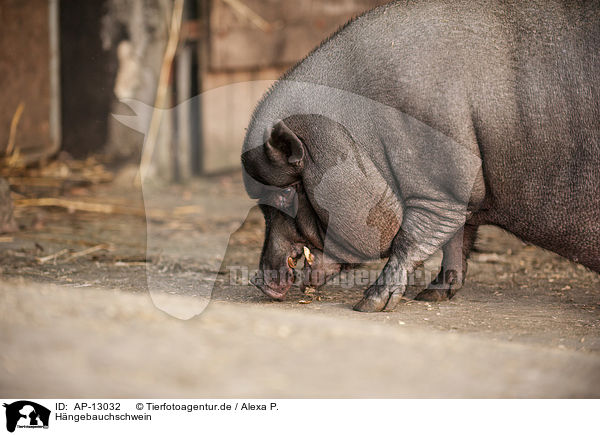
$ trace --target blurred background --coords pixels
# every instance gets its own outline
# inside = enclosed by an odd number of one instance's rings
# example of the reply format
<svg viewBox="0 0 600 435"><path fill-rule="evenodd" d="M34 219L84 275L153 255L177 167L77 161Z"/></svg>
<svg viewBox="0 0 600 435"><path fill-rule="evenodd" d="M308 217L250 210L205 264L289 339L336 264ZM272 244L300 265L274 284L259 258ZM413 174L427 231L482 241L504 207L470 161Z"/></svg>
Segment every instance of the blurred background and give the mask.
<svg viewBox="0 0 600 435"><path fill-rule="evenodd" d="M24 164L31 164L64 151L76 159L101 154L111 161L139 160L144 135L133 131L113 118L112 113L128 115L132 111L119 100L132 99L163 109L173 107L206 91L234 83L260 81L239 92L224 90L212 105L195 98L182 110L161 117L153 161L154 173L168 181L181 181L193 176L238 168L241 143L250 114L271 80L277 79L285 70L302 58L323 39L355 15L386 2L382 0L304 0L299 2L271 0L60 0L3 0L0 11L0 69L4 99L0 115L0 154L14 154L16 150ZM166 50L170 36L176 50ZM12 143L8 141L12 125Z"/></svg>

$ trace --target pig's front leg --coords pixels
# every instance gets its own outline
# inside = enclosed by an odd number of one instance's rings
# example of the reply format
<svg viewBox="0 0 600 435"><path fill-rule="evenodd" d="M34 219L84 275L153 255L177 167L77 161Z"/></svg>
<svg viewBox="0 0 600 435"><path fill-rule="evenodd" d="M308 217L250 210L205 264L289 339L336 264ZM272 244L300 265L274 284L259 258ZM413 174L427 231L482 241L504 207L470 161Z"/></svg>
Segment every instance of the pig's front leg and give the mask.
<svg viewBox="0 0 600 435"><path fill-rule="evenodd" d="M460 208L446 207L435 204L424 204L420 203L418 207L407 208L403 223L392 244L392 252L388 261L374 284L366 290L363 299L354 306L355 310L365 312L385 311L393 310L405 292L408 274L414 271L415 267L428 258L445 244L464 225L465 217L464 213Z"/></svg>

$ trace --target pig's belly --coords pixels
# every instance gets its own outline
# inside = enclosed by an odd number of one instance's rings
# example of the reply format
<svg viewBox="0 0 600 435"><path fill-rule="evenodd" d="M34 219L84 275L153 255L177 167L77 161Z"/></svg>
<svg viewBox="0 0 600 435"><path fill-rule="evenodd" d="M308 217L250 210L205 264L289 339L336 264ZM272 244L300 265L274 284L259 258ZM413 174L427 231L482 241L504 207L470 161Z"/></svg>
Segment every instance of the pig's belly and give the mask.
<svg viewBox="0 0 600 435"><path fill-rule="evenodd" d="M327 170L317 186L309 186L309 199L321 222L327 222L327 229L323 245L325 253L347 263L360 262L389 256L391 243L399 229L402 219L402 206L392 188L367 156L349 154L343 161Z"/></svg>
<svg viewBox="0 0 600 435"><path fill-rule="evenodd" d="M362 207L354 207L351 213L344 214L340 213L330 214L324 245L324 251L329 255L349 263L381 259L389 256L392 242L400 227L402 216L401 208L399 202L388 197L382 196L373 204L366 204Z"/></svg>

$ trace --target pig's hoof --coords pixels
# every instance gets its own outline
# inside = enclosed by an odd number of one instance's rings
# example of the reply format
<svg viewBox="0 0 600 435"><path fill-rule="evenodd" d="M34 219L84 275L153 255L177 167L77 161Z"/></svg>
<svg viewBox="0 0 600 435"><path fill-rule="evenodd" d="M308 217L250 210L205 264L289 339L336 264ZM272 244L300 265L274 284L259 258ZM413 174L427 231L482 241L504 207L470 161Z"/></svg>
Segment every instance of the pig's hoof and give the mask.
<svg viewBox="0 0 600 435"><path fill-rule="evenodd" d="M415 300L433 302L440 302L449 300L451 297L451 291L448 289L426 289L422 291L414 298Z"/></svg>
<svg viewBox="0 0 600 435"><path fill-rule="evenodd" d="M354 310L362 312L369 312L390 311L394 309L402 298L402 291L394 291L384 290L375 287L371 287L366 292L364 298L353 307Z"/></svg>
<svg viewBox="0 0 600 435"><path fill-rule="evenodd" d="M352 308L356 311L363 312L375 312L382 311L385 306L387 301L384 301L378 298L365 297Z"/></svg>

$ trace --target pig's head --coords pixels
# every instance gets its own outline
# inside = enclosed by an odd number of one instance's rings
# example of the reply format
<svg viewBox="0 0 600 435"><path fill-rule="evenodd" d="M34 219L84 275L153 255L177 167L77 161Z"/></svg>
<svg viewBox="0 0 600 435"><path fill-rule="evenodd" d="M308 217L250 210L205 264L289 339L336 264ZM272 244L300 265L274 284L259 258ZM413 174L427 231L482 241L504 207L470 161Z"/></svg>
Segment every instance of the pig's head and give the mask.
<svg viewBox="0 0 600 435"><path fill-rule="evenodd" d="M306 191L304 179L315 176L315 168L308 156L307 146L304 139L291 129L295 126L292 119L277 122L270 128L262 145L245 152L242 156L246 189L251 197L258 199L266 223L265 238L259 266L259 272L251 281L268 295L276 299L283 299L299 274L295 271L298 261L306 254L301 277L304 285L319 286L342 269L341 261L326 256L323 249L326 224L315 211L310 200L310 193Z"/></svg>
<svg viewBox="0 0 600 435"><path fill-rule="evenodd" d="M377 196L387 187L377 170L348 157L356 147L351 136L338 124L318 115L301 115L276 122L267 130L262 144L253 148L245 146L242 158L245 185L250 197L258 199L266 224L265 239L260 261L259 272L251 281L265 293L275 299L283 299L294 281L300 276L304 285L318 287L346 267L351 267L368 259L377 259L386 254L399 225L400 204L394 203L378 212ZM304 268L301 274L295 271L297 262L304 256ZM380 219L390 209L394 210L391 219Z"/></svg>
<svg viewBox="0 0 600 435"><path fill-rule="evenodd" d="M275 299L283 299L291 286L300 277L304 285L317 287L325 283L327 279L339 272L342 266L338 260L326 257L323 248L323 232L320 221L315 215L309 202L301 182L297 182L292 185L284 188L277 188L265 189L260 199L260 207L264 215L266 227L265 238L259 265L259 273L252 279L253 283L265 293ZM300 274L295 270L298 263L304 256L304 269Z"/></svg>

